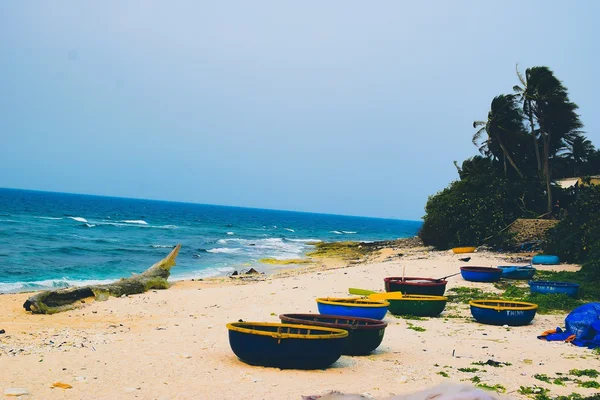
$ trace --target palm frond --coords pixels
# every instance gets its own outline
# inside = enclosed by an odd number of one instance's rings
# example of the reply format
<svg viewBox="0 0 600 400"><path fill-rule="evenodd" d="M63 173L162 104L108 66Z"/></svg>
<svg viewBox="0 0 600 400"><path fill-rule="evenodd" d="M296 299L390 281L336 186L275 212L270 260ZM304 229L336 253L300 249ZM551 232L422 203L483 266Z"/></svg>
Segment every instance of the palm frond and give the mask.
<svg viewBox="0 0 600 400"><path fill-rule="evenodd" d="M479 139L480 141L482 134L487 130L485 129L487 128L483 127L476 131L476 132L473 136L472 141L475 146L479 147Z"/></svg>
<svg viewBox="0 0 600 400"><path fill-rule="evenodd" d="M516 72L519 80L523 86L523 87L527 87L527 81L523 76L519 70L518 66L518 62L516 65ZM514 87L513 88L514 90Z"/></svg>

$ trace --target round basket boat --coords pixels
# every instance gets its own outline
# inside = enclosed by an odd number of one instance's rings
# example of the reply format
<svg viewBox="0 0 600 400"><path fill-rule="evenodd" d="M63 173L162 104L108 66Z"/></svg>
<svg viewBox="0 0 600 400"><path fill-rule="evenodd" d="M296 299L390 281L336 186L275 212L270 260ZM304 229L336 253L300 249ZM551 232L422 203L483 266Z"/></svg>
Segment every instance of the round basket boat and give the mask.
<svg viewBox="0 0 600 400"><path fill-rule="evenodd" d="M577 297L580 285L575 283L565 282L541 281L530 281L529 284L531 293L552 294L565 294L571 297Z"/></svg>
<svg viewBox="0 0 600 400"><path fill-rule="evenodd" d="M458 254L469 253L473 253L476 249L476 247L455 247L457 248L452 248L453 253Z"/></svg>
<svg viewBox="0 0 600 400"><path fill-rule="evenodd" d="M521 280L525 280L530 279L535 275L536 269L530 266L498 266L498 268L502 270L502 278L508 279Z"/></svg>
<svg viewBox="0 0 600 400"><path fill-rule="evenodd" d="M532 258L532 264L551 265L556 265L560 264L560 259L558 256L554 255L537 255Z"/></svg>
<svg viewBox="0 0 600 400"><path fill-rule="evenodd" d="M470 303L471 314L478 322L491 325L500 325L519 326L529 324L535 316L538 307L536 304L523 302L499 300L472 300Z"/></svg>
<svg viewBox="0 0 600 400"><path fill-rule="evenodd" d="M346 330L349 334L345 341L342 354L349 355L365 355L370 353L376 349L381 343L383 339L387 323L379 320L364 318L329 315L303 314L283 314L278 317L283 323L296 324L327 327Z"/></svg>
<svg viewBox="0 0 600 400"><path fill-rule="evenodd" d="M413 295L405 295L400 299L389 300L390 303L389 310L393 315L406 315L434 317L439 315L445 308L448 298L443 296Z"/></svg>
<svg viewBox="0 0 600 400"><path fill-rule="evenodd" d="M385 289L388 292L401 292L404 294L430 295L437 296L442 296L445 292L447 281L445 280L428 278L412 277L384 277Z"/></svg>
<svg viewBox="0 0 600 400"><path fill-rule="evenodd" d="M502 270L499 268L483 267L479 267L475 266L473 267L470 266L466 267L460 267L461 275L465 280L475 282L496 282L501 278L502 274Z"/></svg>
<svg viewBox="0 0 600 400"><path fill-rule="evenodd" d="M285 369L325 369L340 358L348 332L340 329L304 325L252 322L228 323L230 347L240 360L252 365L275 367Z"/></svg>
<svg viewBox="0 0 600 400"><path fill-rule="evenodd" d="M390 302L383 300L372 300L359 297L355 297L351 298L316 298L319 314L367 318L382 320L387 312Z"/></svg>

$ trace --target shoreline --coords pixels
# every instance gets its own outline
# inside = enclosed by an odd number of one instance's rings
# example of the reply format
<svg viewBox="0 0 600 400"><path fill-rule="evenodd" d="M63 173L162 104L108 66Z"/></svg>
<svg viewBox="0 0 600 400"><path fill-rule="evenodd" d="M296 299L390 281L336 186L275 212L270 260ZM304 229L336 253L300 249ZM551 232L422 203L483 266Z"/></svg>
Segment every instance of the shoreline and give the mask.
<svg viewBox="0 0 600 400"><path fill-rule="evenodd" d="M178 282L193 281L220 281L226 278L231 278L234 271L238 274L232 277L241 281L245 280L249 281L258 280L258 275L253 276L241 274L243 270L254 269L258 271L260 275L268 276L277 275L288 270L301 270L307 267L309 271L321 267L326 269L338 267L343 263L349 263L364 262L364 255L359 259L354 259L348 260L333 256L309 256L316 250L313 248L306 251L301 258L293 259L301 262L299 263L289 263L290 259L282 259L268 258L258 260L256 264L252 264L248 263L247 265L234 264L230 267L241 267L230 272L224 272L213 276L196 278L186 277L181 278L177 277L170 277L169 281L172 285ZM416 236L391 240L375 241L349 241L327 242L323 241L315 242L306 242L313 247L318 243L329 245L334 245L339 243L370 247L375 249L388 248L397 248L397 245L391 246L391 244L409 242L417 238ZM20 291L0 292L0 296L5 295L25 293L36 293L47 290L64 289L73 287L88 286L86 285L71 285L63 287L33 289ZM95 279L91 278L87 281L101 281L107 283L114 282L124 277L124 276L113 279ZM282 265L275 262L262 262L262 260L282 261ZM201 275L202 269L197 273Z"/></svg>
<svg viewBox="0 0 600 400"><path fill-rule="evenodd" d="M469 383L476 375L486 386L503 385L510 397L526 398L517 392L520 386L551 388L551 395L566 395L572 392L590 395L598 390L580 388L568 381L566 386L549 385L532 377L536 374L568 373L571 369L600 368L600 361L591 351L563 343L539 341L536 336L545 330L563 326L565 314L538 314L531 325L509 329L472 323L467 305L451 303L441 317L412 320L386 315L388 326L381 346L372 355L360 357L343 356L330 369L313 371L283 370L250 366L238 360L229 347L225 324L236 320L276 322L281 313L317 312L314 298L325 296L347 296L348 286L383 291L383 276L399 276L405 268L407 276L443 276L455 272L462 263L449 251L434 251L424 248L385 248L363 262L342 262L289 269L263 276L258 280L231 279L227 277L177 281L169 289L84 304L82 308L54 315L32 315L24 312L22 305L28 293L0 295L1 326L7 332L0 336L0 364L7 367L0 377L0 393L7 388L24 388L35 398L63 397L76 399L94 392L97 398L154 398L295 399L332 390L354 393L368 393L376 398L412 392L447 381ZM499 265L521 254L471 253L471 265ZM459 276L449 279L448 288L463 287L493 289L491 285L463 281ZM485 362L490 359L512 364L501 368L474 366L474 362ZM72 389L50 389L51 384L58 381L73 385ZM558 269L575 271L579 266L561 265ZM477 372L464 372L458 369L478 368ZM376 373L378 380L364 380Z"/></svg>

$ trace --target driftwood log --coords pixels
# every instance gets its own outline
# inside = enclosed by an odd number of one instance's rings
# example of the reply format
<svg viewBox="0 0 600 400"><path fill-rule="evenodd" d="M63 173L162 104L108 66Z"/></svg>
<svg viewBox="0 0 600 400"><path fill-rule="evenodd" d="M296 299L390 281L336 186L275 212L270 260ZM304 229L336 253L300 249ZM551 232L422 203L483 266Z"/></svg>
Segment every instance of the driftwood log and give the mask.
<svg viewBox="0 0 600 400"><path fill-rule="evenodd" d="M175 261L181 246L177 245L170 253L167 257L158 262L142 273L133 276L129 278L124 278L109 284L87 286L46 291L41 292L32 296L26 300L23 306L25 310L33 312L35 314L52 314L73 309L81 305L83 299L94 297L98 301L106 300L110 296L118 297L126 295L143 293L152 289L166 289L170 286L167 280L170 274L171 267L175 265Z"/></svg>

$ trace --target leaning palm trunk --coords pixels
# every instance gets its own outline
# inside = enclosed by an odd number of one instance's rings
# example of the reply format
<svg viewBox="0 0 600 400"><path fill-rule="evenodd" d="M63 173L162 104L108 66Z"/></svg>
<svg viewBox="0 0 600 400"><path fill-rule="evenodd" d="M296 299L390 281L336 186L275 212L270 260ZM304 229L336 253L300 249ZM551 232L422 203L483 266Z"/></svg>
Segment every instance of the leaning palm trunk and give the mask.
<svg viewBox="0 0 600 400"><path fill-rule="evenodd" d="M537 137L535 130L533 113L531 109L531 104L529 104L528 110L528 114L531 132L534 144L534 148L536 157L537 167L538 171L541 171L542 169L541 161L539 151L539 147Z"/></svg>
<svg viewBox="0 0 600 400"><path fill-rule="evenodd" d="M499 144L506 158L521 178L524 178L524 176L513 160L508 151L501 140L499 138L498 140Z"/></svg>
<svg viewBox="0 0 600 400"><path fill-rule="evenodd" d="M54 290L41 292L32 296L25 302L23 306L27 311L31 311L35 314L52 314L73 309L81 305L81 300L94 296L96 300L105 300L110 296L121 297L119 296L134 294L140 294L152 289L166 289L170 286L167 280L170 274L171 267L175 265L175 261L181 246L177 245L166 258L156 263L144 272L138 275L121 279L113 283L102 285L92 285L81 287Z"/></svg>
<svg viewBox="0 0 600 400"><path fill-rule="evenodd" d="M543 157L544 155L543 172L546 181L547 199L547 211L548 213L552 212L552 208L553 204L552 200L551 181L550 154L550 133L546 133L546 135L543 139Z"/></svg>

